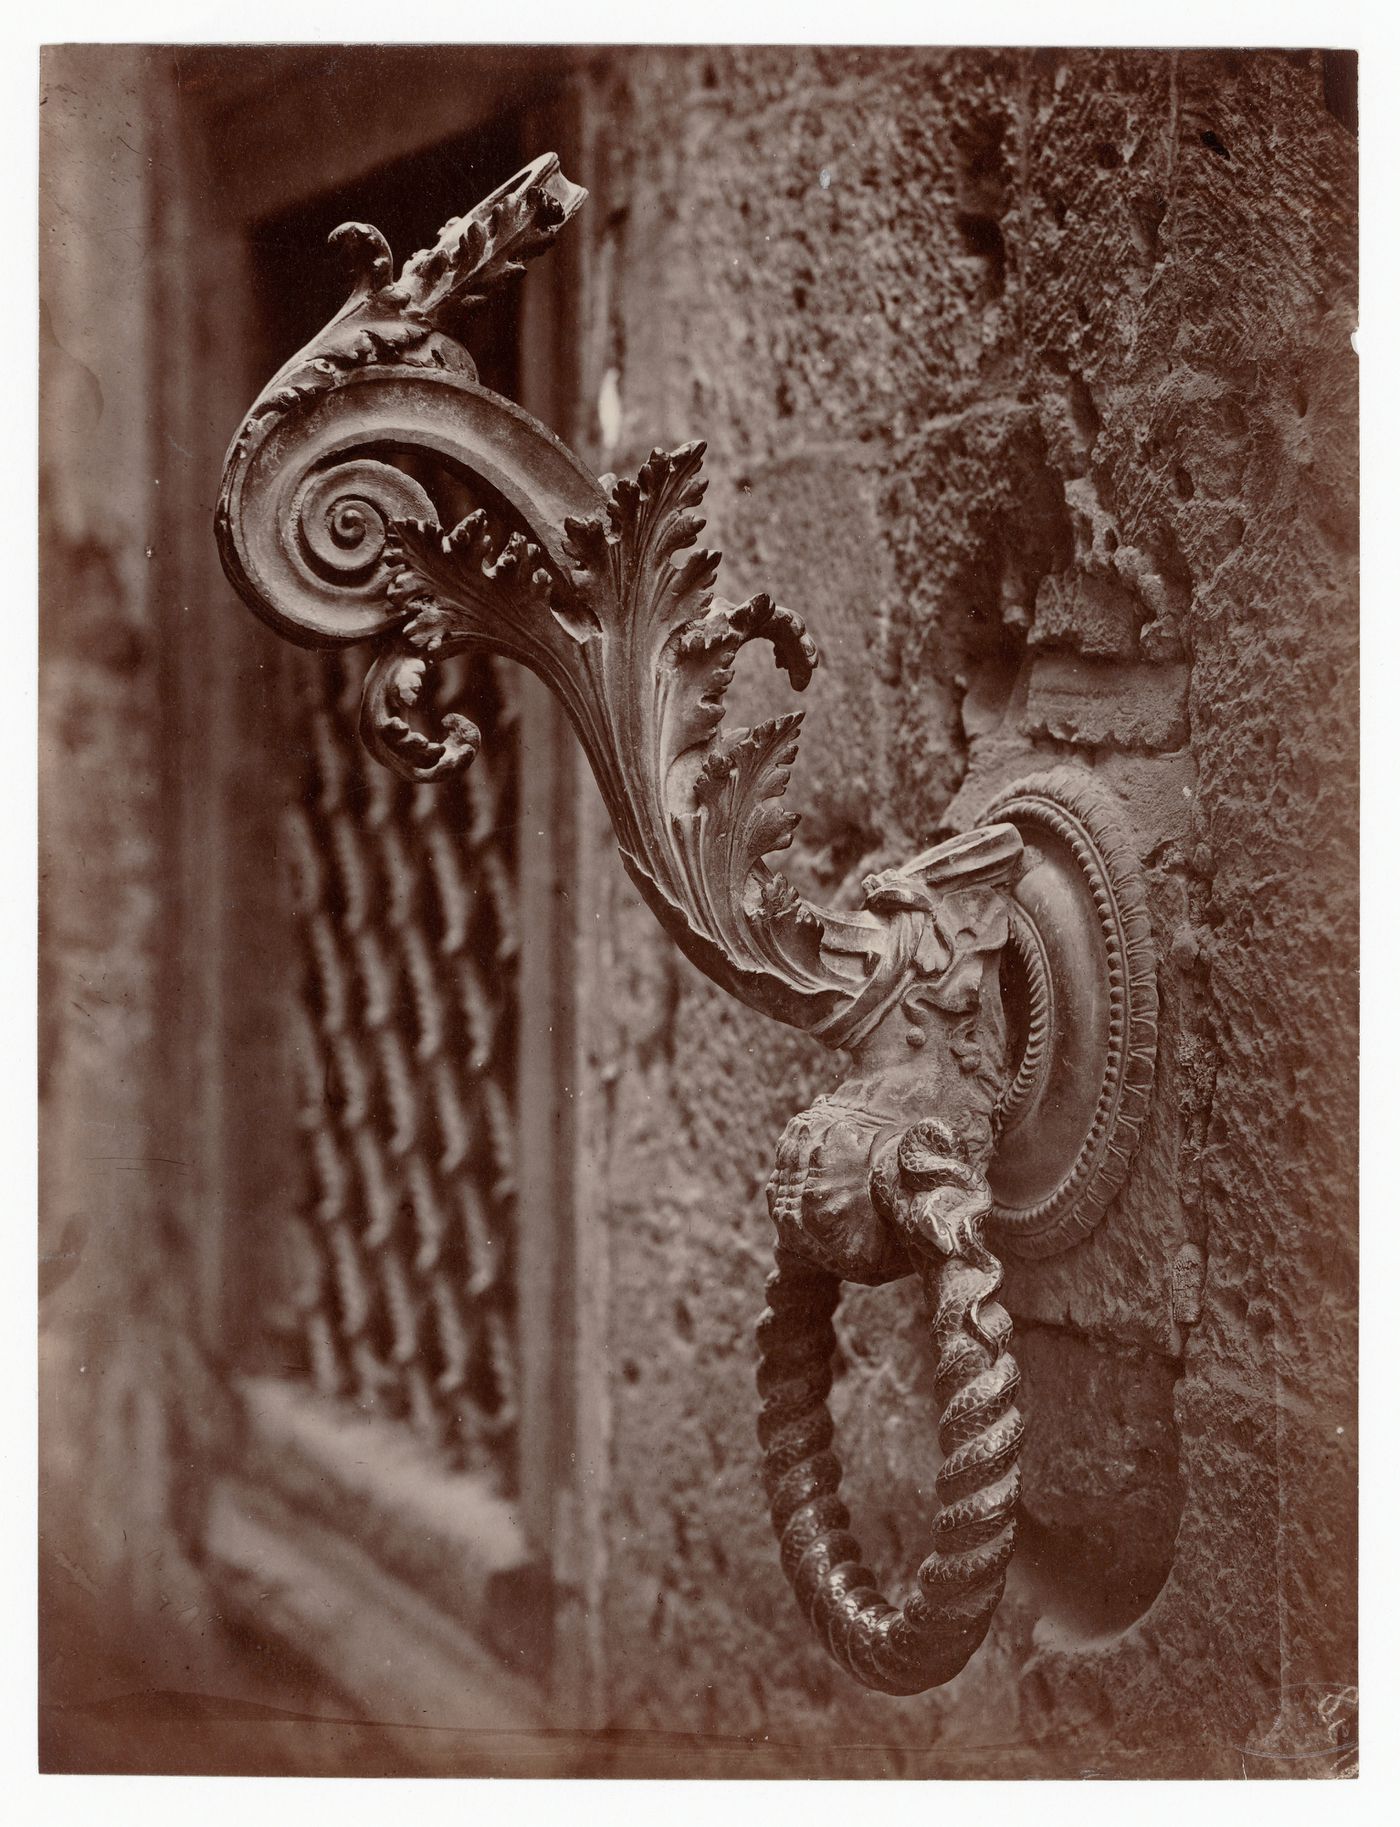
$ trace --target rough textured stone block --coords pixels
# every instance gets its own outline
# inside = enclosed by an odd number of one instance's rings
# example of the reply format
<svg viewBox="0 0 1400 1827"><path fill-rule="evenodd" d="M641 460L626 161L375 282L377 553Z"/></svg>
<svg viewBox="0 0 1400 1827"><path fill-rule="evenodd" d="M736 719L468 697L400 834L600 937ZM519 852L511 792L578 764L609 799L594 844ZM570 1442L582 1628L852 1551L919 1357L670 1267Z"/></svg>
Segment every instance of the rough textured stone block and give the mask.
<svg viewBox="0 0 1400 1827"><path fill-rule="evenodd" d="M1156 666L1097 661L1071 656L1040 657L1033 662L1023 728L1025 733L1093 748L1104 747L1128 750L1171 750L1184 747L1188 739L1187 704L1189 669L1184 665Z"/></svg>

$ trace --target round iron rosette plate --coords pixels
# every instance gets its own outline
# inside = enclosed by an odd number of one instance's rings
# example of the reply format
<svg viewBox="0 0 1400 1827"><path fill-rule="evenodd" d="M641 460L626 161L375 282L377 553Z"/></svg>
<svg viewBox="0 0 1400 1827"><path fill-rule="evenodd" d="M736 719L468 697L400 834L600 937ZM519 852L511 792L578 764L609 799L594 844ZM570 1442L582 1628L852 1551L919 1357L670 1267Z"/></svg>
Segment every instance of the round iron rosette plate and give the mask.
<svg viewBox="0 0 1400 1827"><path fill-rule="evenodd" d="M1042 1257L1075 1245L1097 1225L1128 1173L1146 1112L1154 1074L1158 1005L1153 944L1140 867L1115 801L1082 769L1058 768L1002 790L981 822L1006 822L1018 829L1025 847L1023 867L1010 893L1011 936L1003 957L1002 982L1016 1068L998 1109L999 1137L989 1178L994 1203L993 1229L997 1247L1024 1257Z"/></svg>

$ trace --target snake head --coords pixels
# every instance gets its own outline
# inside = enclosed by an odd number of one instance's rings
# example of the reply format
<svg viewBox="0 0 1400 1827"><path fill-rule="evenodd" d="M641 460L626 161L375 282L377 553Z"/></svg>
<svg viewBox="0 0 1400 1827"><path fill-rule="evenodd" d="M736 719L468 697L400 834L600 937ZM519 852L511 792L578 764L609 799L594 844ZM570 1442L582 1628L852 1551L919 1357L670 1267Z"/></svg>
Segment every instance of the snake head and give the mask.
<svg viewBox="0 0 1400 1827"><path fill-rule="evenodd" d="M987 1256L981 1232L993 1205L984 1170L985 1148L978 1145L982 1138L963 1134L941 1119L926 1119L887 1139L876 1152L871 1179L872 1200L893 1226L916 1248L977 1263Z"/></svg>
<svg viewBox="0 0 1400 1827"><path fill-rule="evenodd" d="M921 1120L877 1150L871 1178L872 1202L904 1240L911 1256L936 1256L981 1272L981 1284L970 1300L968 1318L973 1334L995 1354L1005 1342L983 1328L982 1307L1000 1288L1003 1269L982 1238L993 1204L985 1170L991 1146L990 1123L973 1115L960 1129L940 1119Z"/></svg>

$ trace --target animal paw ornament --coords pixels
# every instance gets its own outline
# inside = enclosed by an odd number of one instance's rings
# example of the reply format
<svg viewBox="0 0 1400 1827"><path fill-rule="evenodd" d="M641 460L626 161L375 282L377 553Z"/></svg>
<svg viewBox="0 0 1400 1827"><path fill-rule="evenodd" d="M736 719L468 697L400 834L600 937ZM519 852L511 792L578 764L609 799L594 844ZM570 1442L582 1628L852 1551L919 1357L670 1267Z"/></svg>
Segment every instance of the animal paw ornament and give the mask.
<svg viewBox="0 0 1400 1827"><path fill-rule="evenodd" d="M886 1692L910 1694L951 1679L981 1643L999 1601L1013 1544L1022 1423L997 1251L1039 1255L1074 1245L1100 1220L1128 1171L1152 1082L1156 1018L1154 960L1138 867L1113 803L1085 769L1060 768L1000 792L979 825L866 882L862 906L849 912L816 906L770 865L797 822L782 802L799 743L800 712L728 730L724 702L740 648L765 642L794 691L809 686L818 653L799 616L763 593L736 604L717 593L719 554L700 548L703 444L654 452L634 479L595 478L540 422L480 384L468 349L473 309L549 246L586 197L545 154L393 272L392 254L377 229L348 223L331 237L352 262L351 293L326 328L286 364L250 409L228 452L215 527L226 574L251 609L301 645L375 644L363 698L361 734L378 760L414 781L432 781L472 763L482 737L466 716L426 717L434 670L450 654L481 648L529 666L564 705L611 814L623 865L665 931L697 968L748 1006L806 1033L849 1063L837 1085L784 1129L767 1195L778 1248L759 1334L760 1441L781 1563L818 1638L856 1679ZM849 1527L827 1405L841 1282L880 1283L917 1276L931 1317L942 1455L931 1550L899 1608L881 1598Z"/></svg>

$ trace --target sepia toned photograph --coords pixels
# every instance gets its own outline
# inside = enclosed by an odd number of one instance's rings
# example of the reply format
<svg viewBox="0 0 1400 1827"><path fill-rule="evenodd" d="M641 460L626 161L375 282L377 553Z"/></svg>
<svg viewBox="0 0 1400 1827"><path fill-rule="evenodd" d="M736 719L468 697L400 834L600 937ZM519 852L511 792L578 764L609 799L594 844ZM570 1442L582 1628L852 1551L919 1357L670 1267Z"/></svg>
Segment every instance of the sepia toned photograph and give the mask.
<svg viewBox="0 0 1400 1827"><path fill-rule="evenodd" d="M58 44L39 73L39 1770L60 1776L1349 1780L1358 1767L1358 54L1348 49L726 45Z"/></svg>

